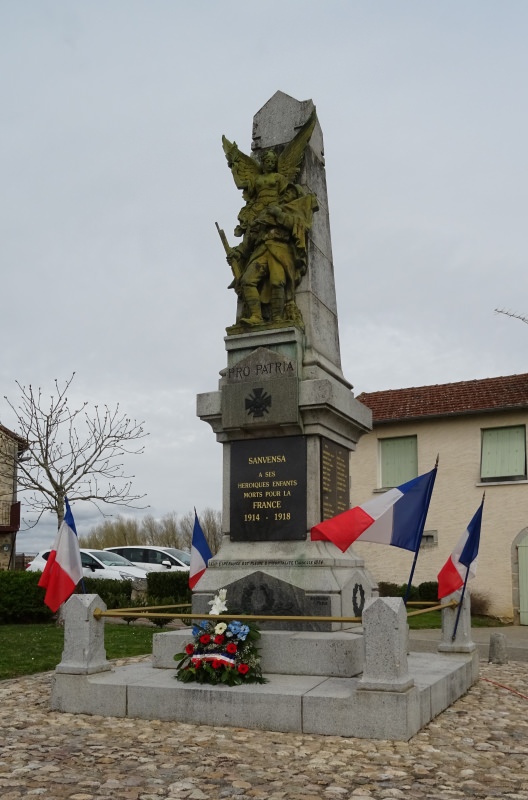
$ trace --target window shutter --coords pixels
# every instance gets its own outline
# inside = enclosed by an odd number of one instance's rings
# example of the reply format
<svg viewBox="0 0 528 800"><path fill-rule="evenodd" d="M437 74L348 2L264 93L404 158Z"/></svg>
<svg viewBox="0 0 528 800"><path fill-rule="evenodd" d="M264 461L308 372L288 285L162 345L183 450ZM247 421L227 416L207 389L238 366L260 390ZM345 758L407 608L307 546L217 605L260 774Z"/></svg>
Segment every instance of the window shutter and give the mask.
<svg viewBox="0 0 528 800"><path fill-rule="evenodd" d="M481 479L490 479L494 478L501 479L526 477L526 469L525 426L510 427L482 430Z"/></svg>
<svg viewBox="0 0 528 800"><path fill-rule="evenodd" d="M417 476L417 436L397 437L380 440L381 476L381 484L384 489L400 485Z"/></svg>

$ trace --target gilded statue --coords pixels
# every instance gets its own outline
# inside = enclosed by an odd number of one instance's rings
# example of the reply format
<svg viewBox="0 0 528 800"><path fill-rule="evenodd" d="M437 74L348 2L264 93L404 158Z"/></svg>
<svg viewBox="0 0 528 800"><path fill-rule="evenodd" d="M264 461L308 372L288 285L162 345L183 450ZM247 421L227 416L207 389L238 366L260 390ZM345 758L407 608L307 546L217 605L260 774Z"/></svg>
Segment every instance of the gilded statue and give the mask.
<svg viewBox="0 0 528 800"><path fill-rule="evenodd" d="M236 144L222 138L223 148L237 188L242 191L245 204L239 213L234 235L242 239L238 246L230 248L224 233L217 225L234 278L230 288L234 288L240 300L237 324L227 330L232 333L257 326L274 327L294 324L303 328L301 313L295 301L295 291L307 269L307 236L312 224L313 213L318 208L316 196L297 183L305 151L316 122L315 108L308 119L279 155L273 150L264 151L260 162L242 153Z"/></svg>

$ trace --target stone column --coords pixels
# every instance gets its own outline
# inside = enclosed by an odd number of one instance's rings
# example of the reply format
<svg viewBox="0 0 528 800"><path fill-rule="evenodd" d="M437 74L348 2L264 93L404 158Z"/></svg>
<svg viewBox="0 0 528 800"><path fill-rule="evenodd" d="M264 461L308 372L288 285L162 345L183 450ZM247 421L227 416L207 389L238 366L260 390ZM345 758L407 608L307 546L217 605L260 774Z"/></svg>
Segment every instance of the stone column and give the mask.
<svg viewBox="0 0 528 800"><path fill-rule="evenodd" d="M61 673L85 675L110 670L111 667L106 658L106 652L104 646L104 618L97 620L92 613L97 608L105 611L107 607L98 595L82 594L73 594L64 606L64 648L61 661L56 668L56 673Z"/></svg>
<svg viewBox="0 0 528 800"><path fill-rule="evenodd" d="M405 692L415 684L409 673L407 655L408 633L406 608L401 598L374 598L367 603L363 616L363 622L365 646L365 662L363 675L358 684L358 689L397 692Z"/></svg>
<svg viewBox="0 0 528 800"><path fill-rule="evenodd" d="M506 638L505 634L499 632L495 632L490 634L489 651L489 662L495 664L503 665L508 663L508 658Z"/></svg>
<svg viewBox="0 0 528 800"><path fill-rule="evenodd" d="M453 641L453 634L459 609L459 607L451 608L452 607L442 609L442 639L438 647L439 652L454 653L470 653L476 650L476 646L472 640L471 623L470 595L468 590L466 589L462 603L455 639ZM461 592L456 592L444 598L445 603L454 600L460 601Z"/></svg>
<svg viewBox="0 0 528 800"><path fill-rule="evenodd" d="M350 508L349 457L361 435L372 428L371 411L356 400L341 368L341 364L322 133L318 121L306 146L299 181L308 193L317 195L318 209L307 238L308 266L294 297L302 314L302 322L285 321L247 328L242 325L229 326L226 340L227 366L221 370L218 390L197 396L197 415L211 426L223 448L223 543L193 592L193 613L207 613L209 600L221 588L226 588L228 609L272 615L358 617L377 586L352 548L344 554L331 543L309 541L311 527ZM254 117L252 148L256 156L271 148L279 154L311 116L313 101L299 101L278 91ZM332 630L342 628L341 623L276 623L263 623L273 628Z"/></svg>

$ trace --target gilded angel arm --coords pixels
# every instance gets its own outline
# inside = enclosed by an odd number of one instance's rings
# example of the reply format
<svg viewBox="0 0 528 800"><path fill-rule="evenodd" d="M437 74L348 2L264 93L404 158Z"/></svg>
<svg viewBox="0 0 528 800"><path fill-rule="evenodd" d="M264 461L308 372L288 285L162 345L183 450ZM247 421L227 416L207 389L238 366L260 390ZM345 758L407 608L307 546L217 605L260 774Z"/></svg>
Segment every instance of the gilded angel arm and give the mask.
<svg viewBox="0 0 528 800"><path fill-rule="evenodd" d="M253 178L261 172L260 165L252 158L240 151L235 141L231 143L225 136L222 136L222 144L229 168L230 168L236 185L238 189L247 189L251 185Z"/></svg>

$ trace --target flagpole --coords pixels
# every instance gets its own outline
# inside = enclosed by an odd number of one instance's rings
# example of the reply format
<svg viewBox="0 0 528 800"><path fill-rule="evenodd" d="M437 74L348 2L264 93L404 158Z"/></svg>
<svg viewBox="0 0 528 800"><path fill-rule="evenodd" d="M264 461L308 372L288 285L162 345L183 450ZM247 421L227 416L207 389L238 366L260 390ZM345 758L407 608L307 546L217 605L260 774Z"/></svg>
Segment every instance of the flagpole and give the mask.
<svg viewBox="0 0 528 800"><path fill-rule="evenodd" d="M410 590L415 569L417 561L419 546L418 546L415 552L410 574L407 585L404 597L404 605L408 605L407 604L409 598ZM420 544L421 542L421 536L420 538Z"/></svg>
<svg viewBox="0 0 528 800"><path fill-rule="evenodd" d="M433 481L426 501L424 511L421 527L420 537L415 550L414 557L403 601L404 601L404 605L407 605L415 569L422 539L431 496L434 484L434 481ZM439 455L438 453L434 469L437 470L439 461Z"/></svg>
<svg viewBox="0 0 528 800"><path fill-rule="evenodd" d="M465 578L457 611L457 615L455 621L453 632L451 639L451 641L455 641L456 637L457 630L462 609L463 601L470 569L468 565Z"/></svg>
<svg viewBox="0 0 528 800"><path fill-rule="evenodd" d="M87 594L85 585L84 580L84 575L82 575L80 581L81 589L82 587L82 592L83 594ZM65 495L65 499L67 502L67 498ZM77 537L77 541L78 541L78 537ZM76 532L76 537L77 535L77 533Z"/></svg>
<svg viewBox="0 0 528 800"><path fill-rule="evenodd" d="M462 590L454 626L453 633L451 639L453 641L455 641L457 630L462 609L463 601L470 570L470 565L468 564L465 578ZM485 491L482 498L481 505L483 505L485 497Z"/></svg>

